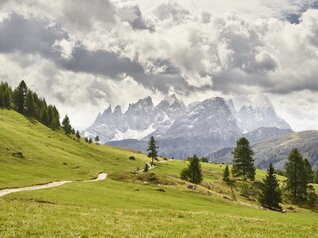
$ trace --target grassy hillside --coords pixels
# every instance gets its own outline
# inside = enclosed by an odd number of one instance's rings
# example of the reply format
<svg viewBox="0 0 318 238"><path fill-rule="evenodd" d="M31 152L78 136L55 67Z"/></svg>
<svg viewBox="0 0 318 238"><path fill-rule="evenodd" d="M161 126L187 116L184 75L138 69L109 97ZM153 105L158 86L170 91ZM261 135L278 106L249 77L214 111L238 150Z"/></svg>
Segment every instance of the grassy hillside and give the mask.
<svg viewBox="0 0 318 238"><path fill-rule="evenodd" d="M45 183L52 181L68 179L83 179L95 177L98 173L104 171L111 172L135 169L138 167L143 167L144 163L148 159L145 155L114 147L105 146L85 143L84 141L80 142L66 136L60 131L56 132L37 122L11 110L0 109L0 188L13 187ZM12 153L21 152L25 158L15 157ZM127 158L133 155L137 161L132 161Z"/></svg>
<svg viewBox="0 0 318 238"><path fill-rule="evenodd" d="M205 179L195 190L187 188L188 183L179 179L180 171L186 167L187 161L160 161L155 168L146 173L137 171L137 167L142 168L145 161L150 161L145 155L118 148L75 141L62 133L53 131L12 111L0 110L0 187L13 187L66 179L82 179L96 176L100 171L106 171L110 175L105 181L93 183L82 183L78 182L44 190L15 193L0 198L0 237L301 237L317 237L318 214L295 206L285 214L265 210L259 207L254 195L242 197L241 186L245 183L239 179L228 185L222 181L223 165L201 163ZM257 170L255 187L264 176L266 171ZM11 155L16 152L22 152L25 158L18 158ZM131 155L137 157L135 161L127 159ZM284 181L285 177L279 177L280 181ZM292 206L284 204L285 209Z"/></svg>

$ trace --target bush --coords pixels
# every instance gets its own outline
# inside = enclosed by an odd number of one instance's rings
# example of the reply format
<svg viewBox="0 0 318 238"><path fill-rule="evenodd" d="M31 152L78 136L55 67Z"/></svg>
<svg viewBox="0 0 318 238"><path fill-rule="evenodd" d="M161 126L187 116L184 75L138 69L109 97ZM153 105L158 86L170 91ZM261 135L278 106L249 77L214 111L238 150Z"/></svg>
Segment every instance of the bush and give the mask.
<svg viewBox="0 0 318 238"><path fill-rule="evenodd" d="M149 168L149 167L148 163L145 163L144 172L148 172Z"/></svg>
<svg viewBox="0 0 318 238"><path fill-rule="evenodd" d="M135 160L137 159L133 156L131 156L130 155L129 160Z"/></svg>

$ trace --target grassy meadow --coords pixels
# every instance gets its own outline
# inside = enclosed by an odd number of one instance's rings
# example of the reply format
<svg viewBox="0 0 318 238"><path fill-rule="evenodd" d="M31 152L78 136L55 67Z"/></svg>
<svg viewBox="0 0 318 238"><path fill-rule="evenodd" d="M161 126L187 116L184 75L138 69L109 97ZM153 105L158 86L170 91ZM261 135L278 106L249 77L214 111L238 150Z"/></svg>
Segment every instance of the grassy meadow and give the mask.
<svg viewBox="0 0 318 238"><path fill-rule="evenodd" d="M222 181L223 165L202 163L204 181L195 190L187 188L187 183L179 179L180 171L187 166L187 161L160 161L155 168L146 173L137 172L137 167L143 168L145 161L150 161L145 155L124 149L76 141L60 132L55 132L12 111L0 110L0 188L16 187L37 184L66 179L79 180L95 177L99 172L104 171L110 174L105 181L84 183L76 182L49 189L15 193L0 197L0 237L234 237L318 237L318 214L298 207L283 204L288 213L275 212L262 209L253 197L245 197L241 195L241 187L244 181L236 180L228 185ZM264 177L265 171L257 170L256 184ZM16 152L22 152L25 158L18 158L11 155ZM137 160L129 160L128 156L134 156ZM284 181L284 177L279 176L280 181Z"/></svg>

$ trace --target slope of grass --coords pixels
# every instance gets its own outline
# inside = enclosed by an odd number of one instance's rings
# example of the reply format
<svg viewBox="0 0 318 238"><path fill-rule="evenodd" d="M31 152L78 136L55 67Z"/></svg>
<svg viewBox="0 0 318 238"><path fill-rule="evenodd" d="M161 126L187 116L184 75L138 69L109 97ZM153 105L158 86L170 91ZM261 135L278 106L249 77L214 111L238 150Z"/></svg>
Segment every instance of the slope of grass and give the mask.
<svg viewBox="0 0 318 238"><path fill-rule="evenodd" d="M285 214L261 209L255 200L245 198L240 195L240 179L229 185L222 181L224 165L202 163L204 178L202 185L195 190L187 189L187 183L179 179L180 171L188 165L186 161L162 161L152 170L147 173L136 172L138 166L142 168L145 161L150 161L145 155L119 148L78 142L60 132L55 132L12 111L0 110L0 188L21 186L48 182L54 180L75 179L83 179L96 176L100 171L105 171L111 175L105 181L93 183L73 183L44 190L15 193L0 198L0 237L243 237L317 237L318 214L305 209L297 208L290 210ZM265 171L257 170L256 184L264 177ZM11 155L15 152L22 152L25 158L18 158ZM135 156L136 160L129 160L128 156ZM279 177L280 181L284 181L285 177Z"/></svg>
<svg viewBox="0 0 318 238"><path fill-rule="evenodd" d="M79 142L71 138L64 135L62 131L56 132L33 120L27 118L11 110L5 110L1 109L0 114L0 188L24 186L28 185L45 183L57 180L71 179L73 180L90 178L95 177L98 173L103 171L110 172L129 170L144 166L144 162L149 160L145 155L130 151L113 147L92 144L88 144L83 141ZM21 152L25 158L15 157L11 154ZM137 159L134 161L128 159L129 156L133 156Z"/></svg>

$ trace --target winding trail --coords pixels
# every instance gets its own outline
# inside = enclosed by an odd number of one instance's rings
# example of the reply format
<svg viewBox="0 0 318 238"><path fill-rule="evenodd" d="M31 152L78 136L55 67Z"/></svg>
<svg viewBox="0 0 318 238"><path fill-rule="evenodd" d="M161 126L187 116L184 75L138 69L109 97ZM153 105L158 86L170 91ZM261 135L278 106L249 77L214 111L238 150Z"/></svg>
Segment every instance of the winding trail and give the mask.
<svg viewBox="0 0 318 238"><path fill-rule="evenodd" d="M97 178L89 180L75 181L68 181L70 180L63 181L59 181L41 185L30 186L26 187L16 188L10 189L6 189L0 190L0 197L5 196L5 195L17 192L25 191L29 191L45 189L59 186L63 185L67 183L78 182L93 182L102 181L106 179L107 177L107 173L103 173L105 172L98 174Z"/></svg>

